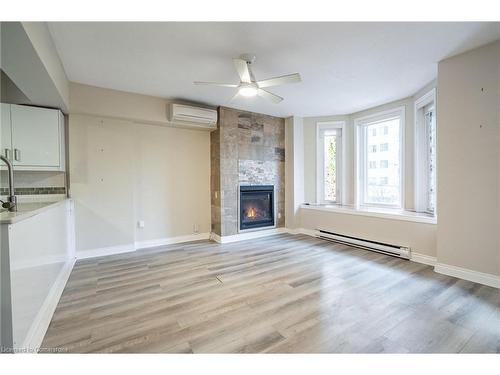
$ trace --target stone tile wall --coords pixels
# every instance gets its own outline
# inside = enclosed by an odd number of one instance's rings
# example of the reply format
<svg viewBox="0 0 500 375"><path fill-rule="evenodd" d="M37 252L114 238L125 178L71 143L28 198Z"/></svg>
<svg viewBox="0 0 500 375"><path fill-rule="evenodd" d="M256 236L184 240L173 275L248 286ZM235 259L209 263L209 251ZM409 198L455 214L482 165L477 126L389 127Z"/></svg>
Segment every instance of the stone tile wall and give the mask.
<svg viewBox="0 0 500 375"><path fill-rule="evenodd" d="M275 186L275 199L277 203L277 227L283 227L285 216L285 178L284 173L285 149L285 130L284 119L255 113L220 107L218 129L211 133L211 161L212 231L221 236L233 235L238 233L238 197L239 185L256 185L271 184Z"/></svg>
<svg viewBox="0 0 500 375"><path fill-rule="evenodd" d="M221 216L220 193L220 130L218 126L218 129L211 132L210 137L211 168L210 182L211 190L211 231L221 236Z"/></svg>

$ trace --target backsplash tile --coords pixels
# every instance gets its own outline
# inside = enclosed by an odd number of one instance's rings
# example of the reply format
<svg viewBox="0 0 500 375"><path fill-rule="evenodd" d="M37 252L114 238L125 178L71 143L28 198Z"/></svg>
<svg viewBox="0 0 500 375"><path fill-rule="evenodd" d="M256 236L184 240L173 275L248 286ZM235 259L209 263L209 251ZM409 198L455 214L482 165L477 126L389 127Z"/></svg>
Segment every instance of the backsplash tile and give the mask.
<svg viewBox="0 0 500 375"><path fill-rule="evenodd" d="M39 195L60 194L66 194L66 187L19 187L14 189L15 191L15 195ZM4 196L8 195L8 188L0 187L0 195Z"/></svg>

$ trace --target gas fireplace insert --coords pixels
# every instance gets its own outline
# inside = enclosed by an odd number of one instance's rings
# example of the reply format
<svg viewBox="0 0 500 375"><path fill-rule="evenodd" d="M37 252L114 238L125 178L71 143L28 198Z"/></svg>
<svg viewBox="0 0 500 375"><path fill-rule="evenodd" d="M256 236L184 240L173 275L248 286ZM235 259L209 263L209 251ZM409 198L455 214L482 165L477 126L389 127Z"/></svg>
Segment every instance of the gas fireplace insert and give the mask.
<svg viewBox="0 0 500 375"><path fill-rule="evenodd" d="M239 197L240 201L240 210L239 214L240 218L240 230L246 230L264 227L271 227L275 225L274 210L274 185L253 185L251 186L240 186L240 193Z"/></svg>

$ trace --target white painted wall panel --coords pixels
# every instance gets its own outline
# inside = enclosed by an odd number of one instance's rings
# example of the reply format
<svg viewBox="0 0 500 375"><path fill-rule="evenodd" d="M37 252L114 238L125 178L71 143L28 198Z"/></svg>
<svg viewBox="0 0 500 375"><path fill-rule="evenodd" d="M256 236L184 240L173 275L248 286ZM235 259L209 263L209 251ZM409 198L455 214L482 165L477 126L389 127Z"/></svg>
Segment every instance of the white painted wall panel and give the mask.
<svg viewBox="0 0 500 375"><path fill-rule="evenodd" d="M38 334L40 322L48 320L42 315L48 313L46 307L52 303L46 300L54 295L52 291L65 268L71 265L75 257L73 241L71 209L71 202L67 200L28 219L9 225L9 243L12 309L12 319L14 346L20 347L29 344L32 337ZM48 321L52 314L48 310L49 316Z"/></svg>

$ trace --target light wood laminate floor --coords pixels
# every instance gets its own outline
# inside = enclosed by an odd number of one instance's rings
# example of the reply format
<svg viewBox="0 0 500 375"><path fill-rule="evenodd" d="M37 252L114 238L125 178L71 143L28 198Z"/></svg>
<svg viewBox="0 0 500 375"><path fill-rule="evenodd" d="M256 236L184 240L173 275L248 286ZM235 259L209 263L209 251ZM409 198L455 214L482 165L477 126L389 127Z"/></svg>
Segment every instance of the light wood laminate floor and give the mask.
<svg viewBox="0 0 500 375"><path fill-rule="evenodd" d="M271 237L222 245L210 241L176 245L77 262L64 291L42 345L46 348L59 348L69 352L120 352L211 353L258 352L281 353L368 352L500 352L500 290L435 273L431 267L302 235L277 235Z"/></svg>

